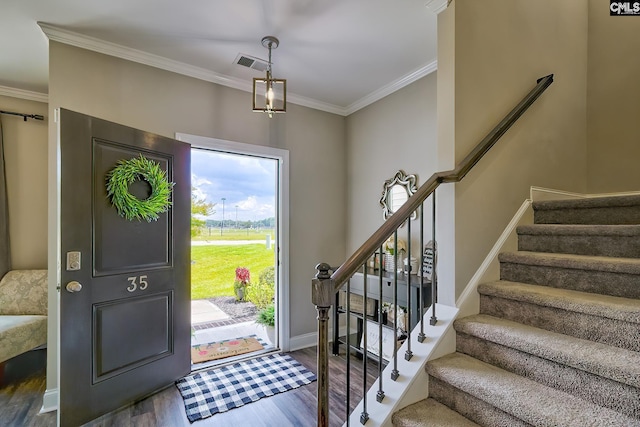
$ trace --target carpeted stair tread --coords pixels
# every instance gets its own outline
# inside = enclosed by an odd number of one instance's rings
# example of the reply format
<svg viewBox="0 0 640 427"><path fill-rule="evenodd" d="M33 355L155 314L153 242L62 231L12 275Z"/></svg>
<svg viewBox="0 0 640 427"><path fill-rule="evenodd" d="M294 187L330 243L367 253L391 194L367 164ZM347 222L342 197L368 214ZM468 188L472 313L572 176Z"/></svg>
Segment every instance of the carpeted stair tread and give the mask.
<svg viewBox="0 0 640 427"><path fill-rule="evenodd" d="M640 259L634 258L623 258L599 256L564 254L519 251L517 252L508 252L499 254L499 261L502 263L508 263L521 264L568 269L601 271L617 273L640 275Z"/></svg>
<svg viewBox="0 0 640 427"><path fill-rule="evenodd" d="M579 236L620 236L631 237L640 236L640 225L618 225L568 224L534 224L532 225L521 225L517 227L517 234L522 235L556 235Z"/></svg>
<svg viewBox="0 0 640 427"><path fill-rule="evenodd" d="M533 355L632 386L640 388L640 353L537 328L508 320L481 314L456 320L454 324L456 331L518 350Z"/></svg>
<svg viewBox="0 0 640 427"><path fill-rule="evenodd" d="M408 406L395 413L392 417L392 422L395 427L481 427L480 426L435 400L430 398L418 402Z"/></svg>
<svg viewBox="0 0 640 427"><path fill-rule="evenodd" d="M534 426L640 426L640 420L631 418L612 410L593 404L561 391L548 387L459 353L454 353L427 363L427 372L432 376L446 382L456 388L485 402Z"/></svg>
<svg viewBox="0 0 640 427"><path fill-rule="evenodd" d="M493 282L478 285L478 292L482 295L486 295L565 310L632 323L640 324L640 300L555 288L501 280Z"/></svg>
<svg viewBox="0 0 640 427"><path fill-rule="evenodd" d="M546 224L536 224L534 225L522 225L517 228L518 240L518 251L573 254L582 255L631 258L640 258L640 225L568 225Z"/></svg>
<svg viewBox="0 0 640 427"><path fill-rule="evenodd" d="M590 198L582 198L559 200L537 201L533 202L533 210L549 210L572 209L608 208L621 207L640 206L640 195L630 195L628 196L596 197Z"/></svg>
<svg viewBox="0 0 640 427"><path fill-rule="evenodd" d="M534 215L534 223L539 224L640 224L640 196L634 196L591 198L548 201L538 201L533 203Z"/></svg>

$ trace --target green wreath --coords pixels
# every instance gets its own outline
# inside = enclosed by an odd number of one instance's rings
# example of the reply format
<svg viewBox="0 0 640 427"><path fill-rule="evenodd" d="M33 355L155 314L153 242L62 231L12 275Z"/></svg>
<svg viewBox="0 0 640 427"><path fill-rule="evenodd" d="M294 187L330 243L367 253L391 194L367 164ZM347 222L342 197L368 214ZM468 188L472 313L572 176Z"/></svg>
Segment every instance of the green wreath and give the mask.
<svg viewBox="0 0 640 427"><path fill-rule="evenodd" d="M174 183L167 180L165 171L161 169L159 163L149 160L140 153L140 157L127 160L120 160L115 168L108 172L106 178L106 184L107 194L119 215L131 221L135 219L150 222L158 219L158 214L167 212L171 204L170 197ZM146 199L142 200L129 193L129 186L135 181L140 179L145 180L151 187L151 195Z"/></svg>

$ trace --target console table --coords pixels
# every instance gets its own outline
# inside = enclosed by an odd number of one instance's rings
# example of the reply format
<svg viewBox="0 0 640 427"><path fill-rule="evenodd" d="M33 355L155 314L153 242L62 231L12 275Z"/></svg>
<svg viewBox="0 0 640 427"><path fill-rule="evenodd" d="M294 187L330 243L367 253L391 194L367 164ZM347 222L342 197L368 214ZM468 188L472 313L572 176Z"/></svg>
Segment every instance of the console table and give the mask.
<svg viewBox="0 0 640 427"><path fill-rule="evenodd" d="M409 322L409 328L413 329L421 319L419 295L422 286L423 306L425 310L431 305L431 281L413 274L398 273L397 278L397 305L407 307L407 284L410 277L411 306ZM367 268L367 287L366 298L376 301L373 312L367 312L367 320L378 322L379 304L380 269ZM339 293L346 289L345 284L340 292L336 293L336 299L333 308L333 344L332 348L334 356L339 354L339 346L346 343L345 337L340 337L339 331L340 315L345 313L345 309L339 305ZM394 273L383 271L382 276L382 302L393 303L394 289ZM352 294L364 296L364 276L363 272L357 272L350 280L350 290ZM351 347L361 353L362 351L359 346L362 335L364 318L361 313L350 312L357 320L357 332L354 337L355 343L350 339ZM382 325L392 328L394 325ZM362 302L366 307L366 299Z"/></svg>

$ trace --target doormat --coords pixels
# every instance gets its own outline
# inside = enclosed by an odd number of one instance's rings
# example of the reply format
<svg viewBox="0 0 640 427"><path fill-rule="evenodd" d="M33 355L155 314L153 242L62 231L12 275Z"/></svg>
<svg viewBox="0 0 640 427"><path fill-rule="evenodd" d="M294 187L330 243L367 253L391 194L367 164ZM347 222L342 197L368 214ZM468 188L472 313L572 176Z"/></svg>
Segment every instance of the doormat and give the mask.
<svg viewBox="0 0 640 427"><path fill-rule="evenodd" d="M256 335L203 344L192 345L191 350L191 358L193 364L220 359L261 350L264 348L265 342L258 339Z"/></svg>
<svg viewBox="0 0 640 427"><path fill-rule="evenodd" d="M256 401L264 397L270 396L306 385L316 380L316 376L289 355L276 354L242 362L216 369L191 375L179 380L175 383L183 398L188 419L192 422Z"/></svg>

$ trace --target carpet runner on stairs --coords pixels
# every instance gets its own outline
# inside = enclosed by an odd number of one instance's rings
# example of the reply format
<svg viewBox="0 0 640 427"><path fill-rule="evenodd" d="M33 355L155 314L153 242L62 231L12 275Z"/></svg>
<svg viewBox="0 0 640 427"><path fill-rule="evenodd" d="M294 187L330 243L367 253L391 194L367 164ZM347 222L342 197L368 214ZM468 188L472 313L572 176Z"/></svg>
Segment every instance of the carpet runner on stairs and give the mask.
<svg viewBox="0 0 640 427"><path fill-rule="evenodd" d="M480 314L457 320L455 324L457 352L428 363L429 397L394 414L393 424L400 427L462 426L640 426L640 195L591 199L534 202L534 225L518 227L519 252L499 255L501 281L479 285Z"/></svg>

